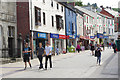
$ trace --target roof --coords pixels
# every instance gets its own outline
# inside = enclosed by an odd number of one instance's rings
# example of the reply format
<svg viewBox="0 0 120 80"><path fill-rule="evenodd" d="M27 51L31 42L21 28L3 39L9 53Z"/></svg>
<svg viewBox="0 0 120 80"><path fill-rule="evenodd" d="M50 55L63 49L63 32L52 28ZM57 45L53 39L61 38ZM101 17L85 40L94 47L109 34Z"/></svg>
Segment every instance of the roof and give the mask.
<svg viewBox="0 0 120 80"><path fill-rule="evenodd" d="M119 13L111 9L106 9L108 8L104 9L105 10L112 15L116 17L120 17L118 15Z"/></svg>
<svg viewBox="0 0 120 80"><path fill-rule="evenodd" d="M76 8L75 10L74 6L71 5L64 2L58 2L61 4L65 7L71 10L76 13Z"/></svg>
<svg viewBox="0 0 120 80"><path fill-rule="evenodd" d="M81 11L85 13L83 14L86 14L92 17L96 17L97 15L97 13L90 11L86 9L79 6L76 6L74 7Z"/></svg>

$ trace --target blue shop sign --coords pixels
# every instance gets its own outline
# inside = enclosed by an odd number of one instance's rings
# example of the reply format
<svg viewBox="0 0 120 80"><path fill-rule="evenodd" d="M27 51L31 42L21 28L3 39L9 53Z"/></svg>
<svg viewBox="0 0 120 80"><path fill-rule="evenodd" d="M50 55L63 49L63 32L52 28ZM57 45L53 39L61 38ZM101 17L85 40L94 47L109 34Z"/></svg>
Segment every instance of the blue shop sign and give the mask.
<svg viewBox="0 0 120 80"><path fill-rule="evenodd" d="M104 40L106 38L107 39L110 37L108 36L104 36Z"/></svg>
<svg viewBox="0 0 120 80"><path fill-rule="evenodd" d="M104 38L103 34L97 33L97 38Z"/></svg>
<svg viewBox="0 0 120 80"><path fill-rule="evenodd" d="M59 39L59 34L52 34L51 32L50 37L51 38L55 38Z"/></svg>
<svg viewBox="0 0 120 80"><path fill-rule="evenodd" d="M94 39L96 37L94 36L90 36L91 39Z"/></svg>
<svg viewBox="0 0 120 80"><path fill-rule="evenodd" d="M37 34L37 38L46 38L46 33L42 33L38 32Z"/></svg>

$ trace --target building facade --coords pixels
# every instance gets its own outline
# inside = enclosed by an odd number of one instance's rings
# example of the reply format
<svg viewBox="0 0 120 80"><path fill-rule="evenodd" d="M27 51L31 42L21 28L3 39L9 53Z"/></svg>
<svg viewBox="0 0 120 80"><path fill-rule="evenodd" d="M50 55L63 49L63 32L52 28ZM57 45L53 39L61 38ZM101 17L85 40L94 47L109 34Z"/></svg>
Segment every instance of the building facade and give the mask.
<svg viewBox="0 0 120 80"><path fill-rule="evenodd" d="M69 40L68 38L66 42L67 44L66 45L70 47L73 45L75 48L77 44L77 38L76 40L77 36L77 24L76 17L77 15L75 9L72 7L69 6L71 5L65 4L65 21L66 27L65 25L66 29L66 36L69 36Z"/></svg>
<svg viewBox="0 0 120 80"><path fill-rule="evenodd" d="M17 34L16 19L16 3L14 2L3 2L3 0L1 0L0 3L0 57L15 57L15 56L17 52Z"/></svg>
<svg viewBox="0 0 120 80"><path fill-rule="evenodd" d="M29 36L30 42L29 42L33 52L34 53L36 54L37 47L39 46L39 43L40 41L43 45L44 48L47 41L48 43L49 41L51 48L52 46L53 52L54 55L56 51L56 47L58 47L60 52L62 52L63 48L66 48L66 42L65 38L66 40L65 31L65 19L64 14L65 14L64 10L64 6L54 0L38 0L40 1L34 0L34 1L32 0L31 2L27 2L23 4L19 3L17 4L24 7L22 10L18 11L19 13L22 17L25 15L21 14L20 13L23 12L21 13L27 12L25 13L26 18L25 18L26 20L24 24L19 24L19 30L20 29L18 33L24 33L21 35L25 35L23 37L25 41L26 35L27 33ZM26 28L28 28L24 30L28 30L25 32L21 31L25 29L20 28L21 25L22 27L22 25ZM20 22L23 20L22 18ZM26 22L26 27L25 25ZM24 10L25 9L27 10Z"/></svg>

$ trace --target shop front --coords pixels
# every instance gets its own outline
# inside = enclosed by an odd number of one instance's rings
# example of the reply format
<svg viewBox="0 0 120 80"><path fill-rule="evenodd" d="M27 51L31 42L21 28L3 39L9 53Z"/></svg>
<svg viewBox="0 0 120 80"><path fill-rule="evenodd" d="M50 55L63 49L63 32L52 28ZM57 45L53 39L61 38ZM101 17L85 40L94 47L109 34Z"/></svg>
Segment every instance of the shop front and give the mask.
<svg viewBox="0 0 120 80"><path fill-rule="evenodd" d="M50 38L52 39L52 43L51 41L52 45L53 55L56 55L56 48L60 49L59 50L59 53L62 53L64 48L66 47L66 42L65 44L66 36L64 35L54 34L50 33Z"/></svg>
<svg viewBox="0 0 120 80"><path fill-rule="evenodd" d="M99 44L103 43L104 36L102 35L104 34L97 33L97 37L99 40Z"/></svg>
<svg viewBox="0 0 120 80"><path fill-rule="evenodd" d="M39 47L39 46L40 41L45 49L45 45L48 40L48 34L47 33L37 32L33 32L33 50L35 55L36 53L37 47Z"/></svg>

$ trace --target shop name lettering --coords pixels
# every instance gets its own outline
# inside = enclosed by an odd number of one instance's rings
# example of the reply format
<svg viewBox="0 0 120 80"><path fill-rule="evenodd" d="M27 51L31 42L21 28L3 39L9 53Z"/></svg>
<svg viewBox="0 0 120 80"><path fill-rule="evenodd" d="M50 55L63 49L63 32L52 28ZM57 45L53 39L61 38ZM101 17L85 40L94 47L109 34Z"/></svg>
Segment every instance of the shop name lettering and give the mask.
<svg viewBox="0 0 120 80"><path fill-rule="evenodd" d="M58 37L58 35L53 35L53 37Z"/></svg>
<svg viewBox="0 0 120 80"><path fill-rule="evenodd" d="M100 37L104 37L102 36L100 35Z"/></svg>
<svg viewBox="0 0 120 80"><path fill-rule="evenodd" d="M45 34L38 34L38 37L46 37Z"/></svg>

